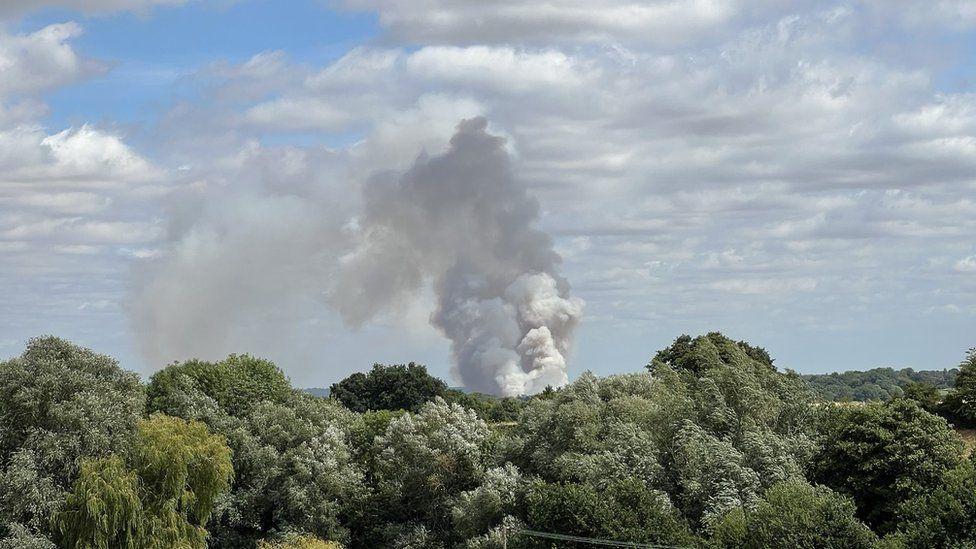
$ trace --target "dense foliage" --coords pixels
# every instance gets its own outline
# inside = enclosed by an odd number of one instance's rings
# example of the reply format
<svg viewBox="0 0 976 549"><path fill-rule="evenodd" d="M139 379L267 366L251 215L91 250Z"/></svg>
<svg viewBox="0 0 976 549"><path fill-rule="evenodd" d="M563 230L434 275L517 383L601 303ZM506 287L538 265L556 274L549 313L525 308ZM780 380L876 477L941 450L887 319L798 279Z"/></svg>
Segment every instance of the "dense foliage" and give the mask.
<svg viewBox="0 0 976 549"><path fill-rule="evenodd" d="M821 430L823 441L811 468L811 476L815 480L853 498L866 522L885 533L896 529L895 513L901 504L937 488L942 484L948 472L962 460L962 442L944 419L925 411L915 403L906 399L898 399L884 403L868 403L864 405L828 407Z"/></svg>
<svg viewBox="0 0 976 549"><path fill-rule="evenodd" d="M865 371L852 371L823 374L812 374L803 376L818 397L828 401L856 401L887 400L905 395L907 390L932 389L937 393L953 386L958 370L954 369L919 371L908 368L897 370L890 368L877 368Z"/></svg>
<svg viewBox="0 0 976 549"><path fill-rule="evenodd" d="M945 419L926 410L947 410L966 418L976 375L973 352L967 356L949 398L921 383L886 402L825 404L796 373L779 371L766 350L712 333L698 337L683 336L655 355L645 372L599 378L587 373L570 385L529 398L498 398L452 390L417 365L381 366L333 385L331 399L296 390L274 363L241 354L216 362L193 360L165 367L144 386L111 359L55 338L32 339L22 356L0 364L0 549L165 548L323 549L336 548L512 548L589 547L580 537L688 547L889 547L972 547L976 542L976 458L964 459L960 440ZM558 541L528 535L534 531L565 536Z"/></svg>
<svg viewBox="0 0 976 549"><path fill-rule="evenodd" d="M52 519L63 507L84 460L124 453L134 445L138 422L143 417L144 391L136 375L122 370L114 359L80 348L60 339L48 337L30 340L21 357L0 363L0 539L6 535L21 538L32 536L48 537L52 535Z"/></svg>
<svg viewBox="0 0 976 549"><path fill-rule="evenodd" d="M443 397L447 390L447 385L439 379L428 374L426 367L412 362L408 364L389 365L374 364L370 372L365 374L357 372L330 387L330 396L343 404L352 411L359 412L374 410L392 410L401 409L415 411L422 405L436 397Z"/></svg>
<svg viewBox="0 0 976 549"><path fill-rule="evenodd" d="M210 433L202 423L159 415L140 422L136 440L127 465L123 458L115 456L84 461L74 487L57 519L61 545L74 548L91 547L100 549L129 548L135 549L206 548L206 529L216 498L225 492L233 475L229 450L223 438Z"/></svg>
<svg viewBox="0 0 976 549"><path fill-rule="evenodd" d="M965 359L960 366L952 391L947 395L943 409L952 418L971 426L976 426L976 348L969 350Z"/></svg>

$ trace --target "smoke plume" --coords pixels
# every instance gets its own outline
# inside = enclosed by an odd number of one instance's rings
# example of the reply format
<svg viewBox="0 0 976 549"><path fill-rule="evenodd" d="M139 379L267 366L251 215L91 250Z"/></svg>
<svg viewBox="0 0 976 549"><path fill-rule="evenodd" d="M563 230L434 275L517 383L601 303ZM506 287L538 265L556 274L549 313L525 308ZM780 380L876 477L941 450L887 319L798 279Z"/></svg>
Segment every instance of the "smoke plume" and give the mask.
<svg viewBox="0 0 976 549"><path fill-rule="evenodd" d="M437 301L429 321L450 340L454 359L453 375L468 389L503 395L529 394L567 382L566 358L575 328L582 314L582 301L571 296L568 282L559 275L560 259L549 236L534 226L539 217L538 204L514 175L504 139L488 134L484 118L461 121L446 153L434 157L421 156L406 173L384 173L371 177L363 187L362 208L352 220L336 215L335 207L316 216L315 209L326 202L288 199L271 202L282 211L252 219L267 204L250 201L238 209L247 219L227 212L198 223L178 239L165 257L157 261L140 280L133 307L136 327L151 361L171 353L206 354L213 342L226 341L239 323L276 302L294 301L297 294L323 294L348 325L359 325L431 288Z"/></svg>
<svg viewBox="0 0 976 549"><path fill-rule="evenodd" d="M332 301L346 320L356 323L369 318L401 294L418 291L427 279L433 282L438 305L430 321L450 339L455 360L455 373L466 388L495 394L514 395L537 392L549 385L559 386L567 381L566 356L583 308L580 300L570 297L568 282L557 273L560 259L549 236L533 226L538 218L538 204L514 176L503 138L488 134L483 117L461 122L445 155L419 159L405 175L375 177L365 188L365 210L360 220L360 241L357 250L345 259Z"/></svg>

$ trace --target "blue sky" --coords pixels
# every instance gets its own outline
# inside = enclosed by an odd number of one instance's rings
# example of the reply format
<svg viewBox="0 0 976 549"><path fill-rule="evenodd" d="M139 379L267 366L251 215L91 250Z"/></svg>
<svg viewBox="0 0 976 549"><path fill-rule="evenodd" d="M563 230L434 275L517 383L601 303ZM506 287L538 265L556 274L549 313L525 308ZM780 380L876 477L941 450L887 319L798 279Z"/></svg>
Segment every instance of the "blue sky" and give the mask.
<svg viewBox="0 0 976 549"><path fill-rule="evenodd" d="M195 2L181 7L160 7L149 13L120 12L85 16L74 9L46 9L23 18L17 25L22 32L31 32L49 25L73 20L82 21L86 32L73 42L78 52L107 63L111 68L106 75L53 91L46 98L51 110L44 122L52 127L65 127L93 121L106 124L152 125L159 114L176 102L195 93L197 87L186 78L200 67L215 62L240 63L263 51L286 51L296 63L323 64L333 61L353 47L375 38L378 32L376 17L367 13L330 10L320 1L289 1L286 8L271 0L242 0L234 2Z"/></svg>
<svg viewBox="0 0 976 549"><path fill-rule="evenodd" d="M767 347L782 366L810 372L879 367L951 368L976 341L976 66L976 8L968 1L795 0L557 1L549 3L368 0L274 2L270 0L14 0L0 9L0 356L15 356L30 336L54 332L120 358L125 366L147 375L169 361L250 352L275 359L299 385L325 385L375 362L421 361L448 379L457 362L448 337L429 318L446 303L438 291L454 263L480 263L493 284L514 284L515 275L468 248L425 248L423 240L388 245L401 259L376 256L378 229L368 224L377 178L399 179L420 159L451 153L449 142L461 120L483 115L490 135L502 137L513 180L540 204L533 227L548 234L563 262L549 274L569 281L552 304L586 303L574 337L553 327L548 359L571 378L588 369L601 374L636 370L676 335L717 330ZM532 371L517 343L536 327L501 290L477 303L481 311L499 299L519 338L501 346ZM390 233L436 236L445 226L424 229L394 225ZM483 316L472 333L507 334ZM457 181L503 179L471 172Z"/></svg>

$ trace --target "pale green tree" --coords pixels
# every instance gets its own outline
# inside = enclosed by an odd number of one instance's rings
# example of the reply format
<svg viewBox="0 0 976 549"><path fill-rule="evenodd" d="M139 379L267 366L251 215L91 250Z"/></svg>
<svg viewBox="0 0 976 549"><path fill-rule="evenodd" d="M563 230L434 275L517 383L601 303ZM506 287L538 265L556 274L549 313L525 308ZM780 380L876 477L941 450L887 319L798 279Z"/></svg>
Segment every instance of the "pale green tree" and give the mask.
<svg viewBox="0 0 976 549"><path fill-rule="evenodd" d="M62 546L72 549L201 549L207 546L206 526L216 499L228 489L233 475L230 453L223 436L210 434L205 424L162 415L156 415L139 423L138 436L128 460L115 456L86 461L57 521Z"/></svg>
<svg viewBox="0 0 976 549"><path fill-rule="evenodd" d="M50 533L51 519L60 509L84 459L102 457L127 451L134 439L137 421L143 416L144 392L137 376L120 368L115 360L53 336L31 339L21 357L0 363L0 541L6 536L46 538Z"/></svg>

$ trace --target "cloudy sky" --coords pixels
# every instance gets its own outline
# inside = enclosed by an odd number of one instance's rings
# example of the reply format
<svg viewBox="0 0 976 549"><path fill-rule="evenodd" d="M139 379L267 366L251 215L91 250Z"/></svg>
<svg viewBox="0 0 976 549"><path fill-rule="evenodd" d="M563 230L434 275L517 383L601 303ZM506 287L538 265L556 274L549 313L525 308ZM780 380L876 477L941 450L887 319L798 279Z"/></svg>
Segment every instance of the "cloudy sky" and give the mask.
<svg viewBox="0 0 976 549"><path fill-rule="evenodd" d="M276 359L299 385L322 386L375 362L422 361L447 378L452 358L447 340L428 323L433 304L429 290L412 296L357 326L342 321L331 306L343 290L332 267L347 260L342 235L358 221L363 185L377 174L407 170L421 154L441 155L460 120L484 115L491 134L503 137L514 175L540 203L539 228L552 235L573 294L586 304L570 359L570 374L634 371L677 335L717 330L767 347L780 365L809 373L880 366L939 368L954 366L976 342L976 8L972 0L679 0L523 1L415 0L1 0L0 5L0 357L18 355L28 337L51 332L118 357L126 367L148 374L171 360L247 351Z"/></svg>

